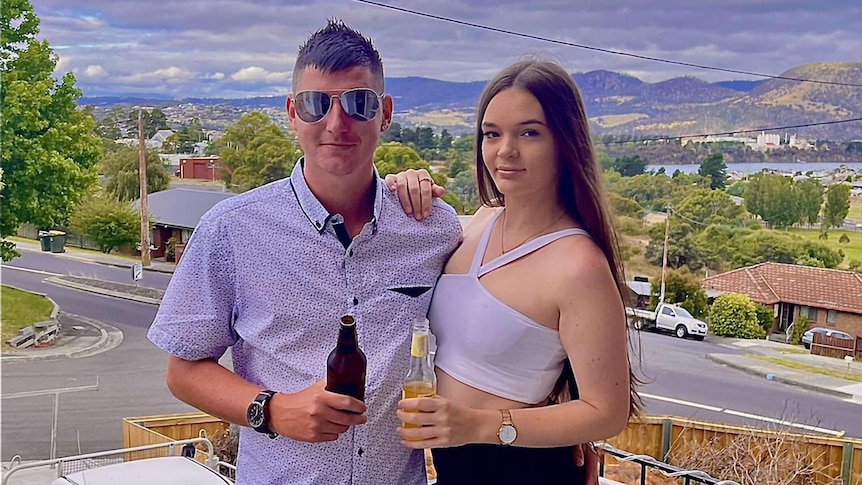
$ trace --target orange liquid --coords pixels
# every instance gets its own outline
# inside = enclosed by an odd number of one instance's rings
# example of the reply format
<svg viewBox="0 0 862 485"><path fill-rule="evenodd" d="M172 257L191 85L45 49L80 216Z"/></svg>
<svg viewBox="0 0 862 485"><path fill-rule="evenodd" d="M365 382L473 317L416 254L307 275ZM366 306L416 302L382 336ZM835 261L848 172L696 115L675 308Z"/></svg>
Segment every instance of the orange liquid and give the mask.
<svg viewBox="0 0 862 485"><path fill-rule="evenodd" d="M403 399L422 397L433 397L436 395L436 391L432 383L416 381L412 382L403 383L402 390ZM418 425L407 423L403 423L404 428L413 428L418 427ZM413 410L407 409L406 412L418 412L418 410Z"/></svg>

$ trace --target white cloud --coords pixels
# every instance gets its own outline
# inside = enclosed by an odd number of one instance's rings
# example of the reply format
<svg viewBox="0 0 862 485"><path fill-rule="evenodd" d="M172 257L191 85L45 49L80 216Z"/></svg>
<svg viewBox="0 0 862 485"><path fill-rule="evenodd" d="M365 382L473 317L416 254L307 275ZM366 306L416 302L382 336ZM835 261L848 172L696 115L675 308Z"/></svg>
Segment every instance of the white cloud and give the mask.
<svg viewBox="0 0 862 485"><path fill-rule="evenodd" d="M194 73L188 70L174 66L167 68L159 69L153 72L154 76L167 80L187 80L192 79L195 77Z"/></svg>
<svg viewBox="0 0 862 485"><path fill-rule="evenodd" d="M225 78L225 74L221 72L216 72L212 74L207 74L202 76L202 79L213 80L222 80Z"/></svg>
<svg viewBox="0 0 862 485"><path fill-rule="evenodd" d="M108 77L109 73L100 65L89 65L83 70L83 75L89 78L95 79Z"/></svg>
<svg viewBox="0 0 862 485"><path fill-rule="evenodd" d="M254 82L277 83L285 82L290 78L291 74L290 72L271 72L263 68L256 66L249 66L241 69L231 75L231 79L237 82Z"/></svg>

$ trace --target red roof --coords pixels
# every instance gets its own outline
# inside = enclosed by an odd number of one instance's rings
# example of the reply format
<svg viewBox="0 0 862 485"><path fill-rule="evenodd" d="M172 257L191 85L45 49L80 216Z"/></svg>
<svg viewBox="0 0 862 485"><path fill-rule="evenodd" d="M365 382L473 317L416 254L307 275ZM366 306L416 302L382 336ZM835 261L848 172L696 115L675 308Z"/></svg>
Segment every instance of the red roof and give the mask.
<svg viewBox="0 0 862 485"><path fill-rule="evenodd" d="M862 314L862 275L852 272L789 264L767 262L734 270L707 278L703 282L705 289L746 294L754 301L766 304L782 302L815 307L858 314Z"/></svg>

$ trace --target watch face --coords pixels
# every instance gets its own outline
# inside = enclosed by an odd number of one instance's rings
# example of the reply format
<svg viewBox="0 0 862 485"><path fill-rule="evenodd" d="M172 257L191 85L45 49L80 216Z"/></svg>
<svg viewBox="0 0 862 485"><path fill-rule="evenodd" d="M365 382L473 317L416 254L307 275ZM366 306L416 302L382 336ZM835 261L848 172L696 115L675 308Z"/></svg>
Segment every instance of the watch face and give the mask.
<svg viewBox="0 0 862 485"><path fill-rule="evenodd" d="M509 425L505 425L500 428L499 433L499 437L502 443L507 444L513 443L517 436L517 432L514 426Z"/></svg>
<svg viewBox="0 0 862 485"><path fill-rule="evenodd" d="M258 402L254 401L248 408L247 417L249 424L252 428L257 428L263 425L265 418L263 406Z"/></svg>

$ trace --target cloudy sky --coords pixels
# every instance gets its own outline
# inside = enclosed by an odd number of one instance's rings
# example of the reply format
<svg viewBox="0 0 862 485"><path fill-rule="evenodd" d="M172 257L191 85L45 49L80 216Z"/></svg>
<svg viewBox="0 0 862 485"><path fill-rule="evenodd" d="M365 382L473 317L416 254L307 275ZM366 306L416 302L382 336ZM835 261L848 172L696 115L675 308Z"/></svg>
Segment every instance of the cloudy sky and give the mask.
<svg viewBox="0 0 862 485"><path fill-rule="evenodd" d="M651 82L681 75L693 75L710 81L756 78L701 70L611 55L449 23L349 0L33 0L34 7L41 20L41 37L47 38L59 57L58 72L74 71L85 96L142 93L192 97L240 97L289 93L290 75L299 44L334 15L373 38L383 57L387 77L421 76L454 81L486 80L503 65L527 53L554 57L572 72L605 69L629 73ZM386 4L497 28L574 43L681 61L776 75L802 63L862 60L862 3L857 0L653 0L379 0Z"/></svg>

